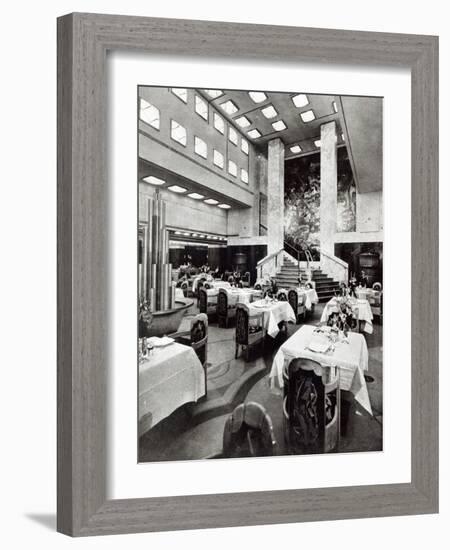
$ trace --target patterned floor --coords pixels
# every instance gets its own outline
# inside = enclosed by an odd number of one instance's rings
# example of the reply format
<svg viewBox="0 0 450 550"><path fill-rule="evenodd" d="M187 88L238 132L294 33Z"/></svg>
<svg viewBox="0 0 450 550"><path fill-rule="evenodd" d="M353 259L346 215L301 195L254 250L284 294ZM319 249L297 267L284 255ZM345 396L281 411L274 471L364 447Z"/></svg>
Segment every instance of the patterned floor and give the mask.
<svg viewBox="0 0 450 550"><path fill-rule="evenodd" d="M247 363L241 358L235 359L234 328L220 328L212 321L209 327L208 352L208 397L203 403L188 405L179 409L144 435L139 441L139 461L189 460L213 457L221 453L224 424L229 414L236 405L244 401L255 401L263 405L271 417L273 423L280 455L285 453L283 437L281 397L270 392L268 376L272 365L273 356L283 340L274 341L267 347L264 357L255 357ZM366 336L369 352L369 373L371 380L368 384L369 393L374 414L373 418L363 408L356 408L351 411L347 434L341 440L341 452L370 451L382 449L382 425L383 419L382 390L382 334L380 325L374 323L374 333ZM322 306L318 305L313 315L307 320L307 324L315 324L320 318ZM288 325L288 337L301 326Z"/></svg>

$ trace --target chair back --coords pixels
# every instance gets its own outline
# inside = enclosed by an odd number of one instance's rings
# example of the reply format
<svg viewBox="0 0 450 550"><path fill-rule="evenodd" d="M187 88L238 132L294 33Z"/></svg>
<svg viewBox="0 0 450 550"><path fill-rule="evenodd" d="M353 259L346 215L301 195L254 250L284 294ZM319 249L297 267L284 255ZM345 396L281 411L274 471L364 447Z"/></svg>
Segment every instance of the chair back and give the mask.
<svg viewBox="0 0 450 550"><path fill-rule="evenodd" d="M254 289L257 290L261 291L262 289L262 288L261 284L258 283L254 285Z"/></svg>
<svg viewBox="0 0 450 550"><path fill-rule="evenodd" d="M239 404L227 419L224 429L223 442L223 455L230 458L245 457L272 456L276 454L277 444L271 419L264 407L258 403L252 402Z"/></svg>
<svg viewBox="0 0 450 550"><path fill-rule="evenodd" d="M190 334L191 346L196 353L202 365L205 365L207 358L208 323L208 318L206 314L200 313L191 319L190 328Z"/></svg>
<svg viewBox="0 0 450 550"><path fill-rule="evenodd" d="M199 288L198 290L199 296L199 300L198 304L200 313L208 314L207 313L207 291L203 288Z"/></svg>
<svg viewBox="0 0 450 550"><path fill-rule="evenodd" d="M280 301L288 301L288 292L284 289L280 289L277 294L277 299Z"/></svg>
<svg viewBox="0 0 450 550"><path fill-rule="evenodd" d="M249 339L249 311L248 307L244 304L238 303L236 311L236 343L242 345L248 345Z"/></svg>
<svg viewBox="0 0 450 550"><path fill-rule="evenodd" d="M340 401L339 378L339 370L334 367L323 368L318 362L303 358L292 359L283 372L284 384L284 394L283 409L285 424L285 435L290 452L297 454L308 454L328 452L338 447L339 436Z"/></svg>
<svg viewBox="0 0 450 550"><path fill-rule="evenodd" d="M299 300L297 290L291 288L288 292L288 301L292 308L295 314L297 315L297 311Z"/></svg>
<svg viewBox="0 0 450 550"><path fill-rule="evenodd" d="M373 290L381 292L382 290L382 286L380 282L375 282L372 286L372 288Z"/></svg>

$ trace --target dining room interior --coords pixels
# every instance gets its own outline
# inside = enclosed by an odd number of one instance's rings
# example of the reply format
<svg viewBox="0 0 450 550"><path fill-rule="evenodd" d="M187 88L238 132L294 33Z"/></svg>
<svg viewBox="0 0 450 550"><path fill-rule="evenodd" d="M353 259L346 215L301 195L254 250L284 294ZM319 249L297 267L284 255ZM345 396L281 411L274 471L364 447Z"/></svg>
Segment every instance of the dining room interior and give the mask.
<svg viewBox="0 0 450 550"><path fill-rule="evenodd" d="M147 462L383 451L383 98L375 97L314 94L307 91L291 92L141 86L137 93L138 179L137 276L138 462Z"/></svg>

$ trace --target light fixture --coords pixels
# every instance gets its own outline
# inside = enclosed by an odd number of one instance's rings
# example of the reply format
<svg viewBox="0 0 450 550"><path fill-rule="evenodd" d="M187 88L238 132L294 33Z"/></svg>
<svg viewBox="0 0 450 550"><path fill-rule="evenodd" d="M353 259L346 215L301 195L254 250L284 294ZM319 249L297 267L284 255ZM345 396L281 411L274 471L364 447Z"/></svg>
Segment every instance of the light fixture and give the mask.
<svg viewBox="0 0 450 550"><path fill-rule="evenodd" d="M169 190L176 193L184 193L188 190L187 189L177 185L173 185L168 187Z"/></svg>
<svg viewBox="0 0 450 550"><path fill-rule="evenodd" d="M193 199L198 200L205 198L203 197L205 196L200 194L193 192L195 193L189 193L188 196Z"/></svg>
<svg viewBox="0 0 450 550"><path fill-rule="evenodd" d="M192 236L193 237L197 237L200 236L196 233L192 233L191 237Z"/></svg>
<svg viewBox="0 0 450 550"><path fill-rule="evenodd" d="M278 115L277 111L275 109L272 105L270 105L262 109L261 110L262 114L268 119L272 118Z"/></svg>
<svg viewBox="0 0 450 550"><path fill-rule="evenodd" d="M207 204L212 205L216 205L220 202L214 199L212 199L208 198L210 199L206 199L203 201Z"/></svg>
<svg viewBox="0 0 450 550"><path fill-rule="evenodd" d="M245 128L251 125L251 121L246 117L244 116L242 116L238 118L234 121L242 128Z"/></svg>
<svg viewBox="0 0 450 550"><path fill-rule="evenodd" d="M230 205L222 203L223 204L217 204L218 208L225 209L230 209L231 207Z"/></svg>
<svg viewBox="0 0 450 550"><path fill-rule="evenodd" d="M260 137L261 137L261 133L256 129L252 129L246 134L251 138L256 139Z"/></svg>
<svg viewBox="0 0 450 550"><path fill-rule="evenodd" d="M341 137L342 141L345 141L344 133L341 133Z"/></svg>
<svg viewBox="0 0 450 550"><path fill-rule="evenodd" d="M259 92L251 91L248 93L251 99L256 103L260 103L266 100L267 99L267 95L263 92Z"/></svg>
<svg viewBox="0 0 450 550"><path fill-rule="evenodd" d="M188 232L184 232L183 234L184 236L188 236L191 234Z"/></svg>
<svg viewBox="0 0 450 550"><path fill-rule="evenodd" d="M308 98L306 94L298 94L294 96L293 95L292 100L295 106L298 108L306 106L309 102Z"/></svg>
<svg viewBox="0 0 450 550"><path fill-rule="evenodd" d="M153 185L155 185L160 186L165 184L166 183L165 180L158 178L154 176L148 176L141 179L144 179L142 180Z"/></svg>
<svg viewBox="0 0 450 550"><path fill-rule="evenodd" d="M300 114L301 119L302 117L303 122L309 122L315 119L316 118L314 113L313 110L309 110L301 113Z"/></svg>
<svg viewBox="0 0 450 550"><path fill-rule="evenodd" d="M338 111L337 105L336 101L333 101L332 104L334 112L337 113Z"/></svg>
<svg viewBox="0 0 450 550"><path fill-rule="evenodd" d="M300 153L302 150L300 146L299 145L295 145L291 147L290 146L290 151L295 154L298 153Z"/></svg>
<svg viewBox="0 0 450 550"><path fill-rule="evenodd" d="M319 139L315 140L314 139L314 143L315 147L320 148L321 146L321 140Z"/></svg>
<svg viewBox="0 0 450 550"><path fill-rule="evenodd" d="M180 231L175 231L176 236L177 235L181 235L183 233Z"/></svg>
<svg viewBox="0 0 450 550"><path fill-rule="evenodd" d="M208 89L209 90L204 90L211 98L215 99L223 94L223 92L222 90Z"/></svg>
<svg viewBox="0 0 450 550"><path fill-rule="evenodd" d="M220 107L228 114L231 115L235 113L239 110L237 106L233 101L229 100L221 104L220 103Z"/></svg>
<svg viewBox="0 0 450 550"><path fill-rule="evenodd" d="M286 129L287 128L286 125L283 120L280 120L273 123L272 122L272 127L273 127L275 131L282 131Z"/></svg>

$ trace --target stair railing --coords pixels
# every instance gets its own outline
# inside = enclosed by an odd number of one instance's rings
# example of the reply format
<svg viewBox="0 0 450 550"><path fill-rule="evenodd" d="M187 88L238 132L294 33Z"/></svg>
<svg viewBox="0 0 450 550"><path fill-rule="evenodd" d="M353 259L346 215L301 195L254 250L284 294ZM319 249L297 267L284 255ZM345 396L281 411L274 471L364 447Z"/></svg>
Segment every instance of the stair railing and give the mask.
<svg viewBox="0 0 450 550"><path fill-rule="evenodd" d="M301 276L301 266L300 264L302 256L304 256L306 260L307 266L307 272L309 273L310 264L313 260L312 256L309 250L304 250L296 247L285 240L284 243L284 249L297 261L298 273L299 280Z"/></svg>

